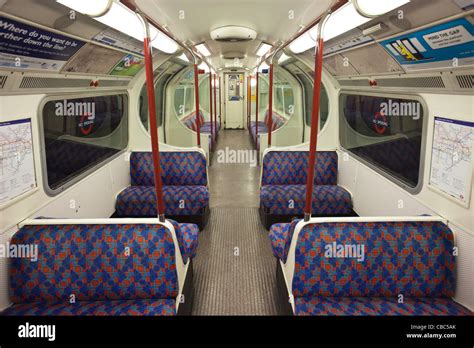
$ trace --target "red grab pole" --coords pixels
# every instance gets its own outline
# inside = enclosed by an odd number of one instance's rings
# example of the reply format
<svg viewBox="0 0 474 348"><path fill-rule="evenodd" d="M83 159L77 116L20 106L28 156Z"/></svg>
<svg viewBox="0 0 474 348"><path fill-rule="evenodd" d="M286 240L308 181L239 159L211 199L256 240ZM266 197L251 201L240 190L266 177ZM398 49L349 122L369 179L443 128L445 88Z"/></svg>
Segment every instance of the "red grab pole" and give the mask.
<svg viewBox="0 0 474 348"><path fill-rule="evenodd" d="M146 72L147 89L147 93L149 109L149 115L150 131L152 146L152 153L154 168L155 191L156 195L158 217L163 223L165 220L165 208L163 198L163 187L161 175L161 169L159 147L157 123L156 122L156 108L154 84L153 65L151 50L149 43L151 38L147 37L144 40L144 48Z"/></svg>
<svg viewBox="0 0 474 348"><path fill-rule="evenodd" d="M256 140L255 138L257 149L258 151L258 140L257 142L258 136L258 117L259 109L258 111L259 103L259 75L258 68L257 66L256 79Z"/></svg>
<svg viewBox="0 0 474 348"><path fill-rule="evenodd" d="M211 126L211 141L212 147L214 144L214 136L213 117L213 106L212 87L212 73L210 69L209 74L209 111Z"/></svg>
<svg viewBox="0 0 474 348"><path fill-rule="evenodd" d="M222 124L221 118L222 116L222 99L221 101L222 95L221 83L221 79L220 75L218 79L219 83L219 131Z"/></svg>
<svg viewBox="0 0 474 348"><path fill-rule="evenodd" d="M314 180L314 176L316 160L319 123L320 98L321 90L322 71L324 40L321 34L319 35L318 45L316 46L315 59L314 87L313 94L313 103L311 127L310 139L309 160L306 192L305 215L305 221L307 221L311 218L312 208L312 199ZM320 22L320 26L324 25Z"/></svg>
<svg viewBox="0 0 474 348"><path fill-rule="evenodd" d="M216 141L217 139L217 101L217 95L216 74L214 74L214 79L213 77L214 85L214 133L216 136Z"/></svg>
<svg viewBox="0 0 474 348"><path fill-rule="evenodd" d="M251 76L248 76L247 79L247 129L251 128L250 127L251 108Z"/></svg>
<svg viewBox="0 0 474 348"><path fill-rule="evenodd" d="M269 109L268 126L267 124L268 130L268 147L271 147L272 139L272 125L273 105L273 71L274 66L272 62L270 65L270 69L269 74L270 74L269 79Z"/></svg>
<svg viewBox="0 0 474 348"><path fill-rule="evenodd" d="M199 76L198 65L194 63L194 73L195 91L195 95L196 113L197 143L198 147L201 147L200 130L201 125L200 124L199 116L200 112L199 103Z"/></svg>

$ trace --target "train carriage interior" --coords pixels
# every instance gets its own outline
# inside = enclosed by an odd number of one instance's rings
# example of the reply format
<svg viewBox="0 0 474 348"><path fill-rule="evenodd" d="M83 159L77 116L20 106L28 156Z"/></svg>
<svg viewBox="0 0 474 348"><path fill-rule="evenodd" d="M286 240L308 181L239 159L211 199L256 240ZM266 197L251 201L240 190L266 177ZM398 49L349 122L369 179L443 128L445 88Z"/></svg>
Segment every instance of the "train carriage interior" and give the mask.
<svg viewBox="0 0 474 348"><path fill-rule="evenodd" d="M259 317L262 322L278 317L277 331L326 324L330 318L342 319L339 325L361 325L360 331L367 332L361 319L435 320L443 317L459 324L432 329L442 343L473 343L474 301L474 0L465 0L0 0L0 319L6 326L4 343L29 343L37 332L31 323L55 323L59 337L63 318L87 317L88 330L101 330L94 317L111 320L152 317L172 332L180 322L164 321L163 316L183 316L194 323L220 317L223 331L227 319ZM412 325L393 329L395 341L406 334L425 332ZM390 328L380 329L390 337Z"/></svg>

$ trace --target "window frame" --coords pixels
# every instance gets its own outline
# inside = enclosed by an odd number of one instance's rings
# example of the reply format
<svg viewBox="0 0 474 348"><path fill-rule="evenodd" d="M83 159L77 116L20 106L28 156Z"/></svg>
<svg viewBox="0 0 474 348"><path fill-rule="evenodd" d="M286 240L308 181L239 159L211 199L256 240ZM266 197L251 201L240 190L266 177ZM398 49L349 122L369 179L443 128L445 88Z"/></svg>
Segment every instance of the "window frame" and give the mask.
<svg viewBox="0 0 474 348"><path fill-rule="evenodd" d="M286 66L293 64L294 67L298 69L301 74L308 79L312 87L311 92L313 92L314 86L313 76L311 76L308 72L304 70L297 64L298 62L306 66L303 61L298 60L291 62L282 67L296 79L300 86L302 91L303 122L303 128L311 128L311 124L307 124L307 100L305 92L305 86L301 79L298 75L291 72ZM328 128L330 122L330 118L333 105L332 105L330 96L328 92L329 91L323 77L321 84L324 89L326 93L328 104L328 113L327 118L323 125L321 121L321 110L319 110L319 123L318 121L319 128L318 132L319 136Z"/></svg>
<svg viewBox="0 0 474 348"><path fill-rule="evenodd" d="M42 181L44 192L50 197L54 197L60 194L84 179L99 169L127 152L130 144L129 116L130 100L130 93L126 90L120 90L116 91L102 92L70 93L52 94L48 95L41 100L38 109L38 127L40 139L40 149L41 155L40 159L41 167ZM97 97L114 96L116 95L123 95L125 98L126 106L124 109L124 115L119 127L124 126L127 132L127 142L125 148L113 155L94 165L83 172L75 176L70 180L55 189L52 189L49 184L48 177L48 172L46 154L46 150L44 126L44 115L43 111L45 106L48 102L67 99L75 99Z"/></svg>
<svg viewBox="0 0 474 348"><path fill-rule="evenodd" d="M170 92L170 106L173 114L178 120L182 124L181 120L196 111L195 95L194 86L194 78L189 85L193 85L192 89L194 93L190 93L193 100L192 106L190 111L181 115L177 112L175 103L176 93L180 85L179 83L183 80L183 76L188 73L192 71L194 74L193 67L188 65L189 66L185 66L168 80L168 84L172 82L175 83ZM186 91L189 87L184 88L183 105L185 105L186 101ZM187 84L182 86L188 86Z"/></svg>
<svg viewBox="0 0 474 348"><path fill-rule="evenodd" d="M338 140L340 149L385 178L403 189L413 195L419 194L423 188L424 180L426 156L426 149L429 114L430 116L428 105L424 99L420 94L412 94L396 92L376 92L364 90L357 91L344 89L340 89L338 97L339 109L339 123ZM352 95L374 97L400 99L419 102L422 108L422 113L423 117L421 137L420 156L418 184L413 187L409 185L405 182L371 162L359 156L350 150L345 148L342 144L341 139L341 133L343 125L348 128L352 128L348 123L344 114L343 95Z"/></svg>
<svg viewBox="0 0 474 348"><path fill-rule="evenodd" d="M159 73L154 77L154 86L156 91L158 82L165 74L170 74L164 85L163 91L162 104L162 109L163 111L161 119L161 125L158 125L158 129L161 126L164 132L164 138L163 140L166 144L166 110L169 84L174 77L185 69L187 65L180 65L182 64L171 59L163 63L162 65L169 62L182 66L173 74L168 73L173 66L173 65L165 69ZM146 128L142 119L141 120L140 104L140 100L138 100L136 108L137 108L138 122L143 131L150 137L150 131ZM146 88L146 80L141 87L139 98L144 88ZM147 112L147 122L149 122L149 116ZM156 68L159 69L160 67Z"/></svg>

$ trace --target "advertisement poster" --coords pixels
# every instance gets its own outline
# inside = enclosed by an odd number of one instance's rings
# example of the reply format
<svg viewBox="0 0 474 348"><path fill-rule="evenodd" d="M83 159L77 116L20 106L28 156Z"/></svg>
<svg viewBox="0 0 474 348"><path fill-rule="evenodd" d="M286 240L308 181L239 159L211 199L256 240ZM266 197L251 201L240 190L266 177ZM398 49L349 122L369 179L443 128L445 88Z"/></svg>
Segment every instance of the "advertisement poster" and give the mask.
<svg viewBox="0 0 474 348"><path fill-rule="evenodd" d="M0 67L6 68L29 69L39 70L60 71L64 64L86 43L69 37L47 31L0 16Z"/></svg>
<svg viewBox="0 0 474 348"><path fill-rule="evenodd" d="M465 206L469 205L472 182L473 154L474 138L474 122L466 122L436 117L433 140L430 179L430 186L440 191L454 199Z"/></svg>
<svg viewBox="0 0 474 348"><path fill-rule="evenodd" d="M137 55L144 56L143 43L137 40L110 28L108 28L103 31L95 36L93 40L109 46L114 47Z"/></svg>
<svg viewBox="0 0 474 348"><path fill-rule="evenodd" d="M413 33L387 40L381 43L384 47L402 66L407 71L415 71L420 70L458 67L474 65L474 46L473 42L474 26L466 18L463 18Z"/></svg>
<svg viewBox="0 0 474 348"><path fill-rule="evenodd" d="M27 192L36 187L36 181L33 152L31 121L30 119L14 120L0 123L0 204L5 203Z"/></svg>
<svg viewBox="0 0 474 348"><path fill-rule="evenodd" d="M144 62L144 58L140 57L129 54L124 57L112 70L109 75L122 76L134 76L142 69Z"/></svg>

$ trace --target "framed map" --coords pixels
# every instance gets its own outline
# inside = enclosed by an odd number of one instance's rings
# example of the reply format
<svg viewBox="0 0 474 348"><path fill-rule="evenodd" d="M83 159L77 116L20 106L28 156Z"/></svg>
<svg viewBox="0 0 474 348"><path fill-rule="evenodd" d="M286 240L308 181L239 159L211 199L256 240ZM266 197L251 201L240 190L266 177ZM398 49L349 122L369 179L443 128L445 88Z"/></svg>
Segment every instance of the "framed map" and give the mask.
<svg viewBox="0 0 474 348"><path fill-rule="evenodd" d="M36 186L36 181L33 152L31 123L31 118L0 123L0 205L7 203L13 199L35 188Z"/></svg>
<svg viewBox="0 0 474 348"><path fill-rule="evenodd" d="M437 117L436 116L435 121L431 162L431 166L429 186L441 192L466 207L469 207L470 197L472 188L473 168L474 123Z"/></svg>

